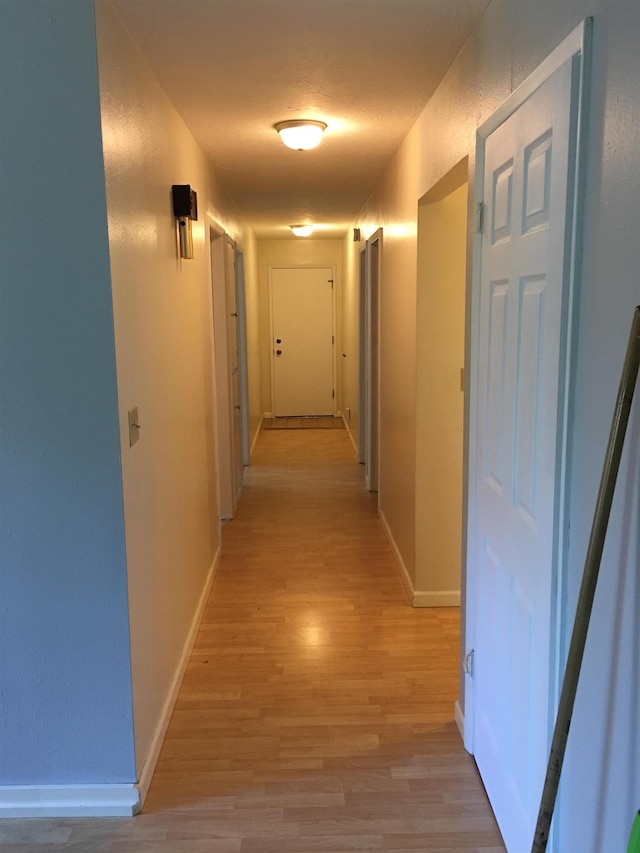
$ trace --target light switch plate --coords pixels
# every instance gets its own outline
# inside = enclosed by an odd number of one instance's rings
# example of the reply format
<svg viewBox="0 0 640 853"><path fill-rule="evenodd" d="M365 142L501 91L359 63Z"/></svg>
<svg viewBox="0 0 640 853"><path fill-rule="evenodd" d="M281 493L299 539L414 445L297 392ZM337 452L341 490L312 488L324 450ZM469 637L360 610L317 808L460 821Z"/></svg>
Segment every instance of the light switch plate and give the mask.
<svg viewBox="0 0 640 853"><path fill-rule="evenodd" d="M132 446L139 440L140 426L139 421L138 408L136 407L128 411L128 416L129 438L130 446Z"/></svg>

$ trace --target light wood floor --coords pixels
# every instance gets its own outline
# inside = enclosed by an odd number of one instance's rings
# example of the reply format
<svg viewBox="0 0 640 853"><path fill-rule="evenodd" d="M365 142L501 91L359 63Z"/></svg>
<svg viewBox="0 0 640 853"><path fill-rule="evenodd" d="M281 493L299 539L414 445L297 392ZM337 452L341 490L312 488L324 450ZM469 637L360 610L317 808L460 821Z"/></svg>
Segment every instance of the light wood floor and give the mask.
<svg viewBox="0 0 640 853"><path fill-rule="evenodd" d="M261 429L344 429L344 424L342 418L330 416L319 416L317 417L289 417L263 418L261 425Z"/></svg>
<svg viewBox="0 0 640 853"><path fill-rule="evenodd" d="M143 813L135 819L3 821L0 827L2 853L225 853L334 851L505 851L472 758L465 753L452 717L457 692L458 610L410 608L395 565L375 512L375 498L366 492L345 430L262 431L236 519L224 526L224 554Z"/></svg>

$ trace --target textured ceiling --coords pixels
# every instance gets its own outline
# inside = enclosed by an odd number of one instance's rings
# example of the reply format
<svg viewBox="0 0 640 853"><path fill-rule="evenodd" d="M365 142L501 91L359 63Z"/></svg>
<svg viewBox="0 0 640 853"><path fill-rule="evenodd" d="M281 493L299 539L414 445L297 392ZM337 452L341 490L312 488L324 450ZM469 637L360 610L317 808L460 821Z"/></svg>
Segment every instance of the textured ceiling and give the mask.
<svg viewBox="0 0 640 853"><path fill-rule="evenodd" d="M288 225L307 221L326 226L313 236L341 236L362 207L388 162L478 22L489 0L114 0L121 18L144 54L159 81L215 167L224 184L259 237L289 236ZM302 117L321 119L329 125L321 146L313 151L299 152L284 148L272 126L276 121Z"/></svg>

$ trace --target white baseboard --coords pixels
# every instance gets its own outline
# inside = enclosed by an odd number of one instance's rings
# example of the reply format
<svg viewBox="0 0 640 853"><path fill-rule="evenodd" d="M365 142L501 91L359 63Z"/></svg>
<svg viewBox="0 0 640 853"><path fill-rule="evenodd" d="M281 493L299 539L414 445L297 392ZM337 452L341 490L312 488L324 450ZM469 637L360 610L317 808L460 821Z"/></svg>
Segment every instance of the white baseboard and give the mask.
<svg viewBox="0 0 640 853"><path fill-rule="evenodd" d="M465 742L465 718L459 700L455 704L454 708L455 720L456 724L461 736L464 745Z"/></svg>
<svg viewBox="0 0 640 853"><path fill-rule="evenodd" d="M414 590L413 597L413 607L453 607L460 606L461 598L460 591L434 591Z"/></svg>
<svg viewBox="0 0 640 853"><path fill-rule="evenodd" d="M250 457L252 456L254 449L258 439L264 418L262 415L261 417L254 435L250 447Z"/></svg>
<svg viewBox="0 0 640 853"><path fill-rule="evenodd" d="M132 817L140 811L146 797L196 636L211 589L220 558L220 548L218 548L208 574L173 678L162 711L138 784L56 785L26 786L0 786L0 818L107 817Z"/></svg>
<svg viewBox="0 0 640 853"><path fill-rule="evenodd" d="M380 508L378 514L398 567L406 592L413 607L443 607L460 606L461 598L460 591L438 591L416 590L413 583L383 512Z"/></svg>
<svg viewBox="0 0 640 853"><path fill-rule="evenodd" d="M383 511L379 507L378 513L384 531L399 569L402 581L408 596L410 602L413 603L414 587L413 583L394 538Z"/></svg>
<svg viewBox="0 0 640 853"><path fill-rule="evenodd" d="M8 786L0 787L0 818L102 817L131 817L139 812L141 807L140 792L135 784L106 784L104 785L74 785Z"/></svg>
<svg viewBox="0 0 640 853"><path fill-rule="evenodd" d="M344 425L345 429L357 455L359 452L358 447L354 438L352 432L348 423L343 413L342 418Z"/></svg>
<svg viewBox="0 0 640 853"><path fill-rule="evenodd" d="M140 809L144 804L176 701L186 670L192 650L221 556L221 549L219 545L208 573L192 622L161 713L137 786L139 790Z"/></svg>

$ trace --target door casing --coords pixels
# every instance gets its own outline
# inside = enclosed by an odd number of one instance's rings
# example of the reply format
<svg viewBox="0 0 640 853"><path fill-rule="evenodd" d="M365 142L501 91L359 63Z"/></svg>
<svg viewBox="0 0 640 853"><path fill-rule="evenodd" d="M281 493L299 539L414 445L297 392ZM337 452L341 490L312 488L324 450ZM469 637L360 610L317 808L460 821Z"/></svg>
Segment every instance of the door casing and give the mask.
<svg viewBox="0 0 640 853"><path fill-rule="evenodd" d="M379 227L366 242L364 265L364 324L364 409L362 413L364 445L365 480L368 491L379 492L379 454L380 438L379 434L380 414L380 318L379 311L382 255L383 229Z"/></svg>
<svg viewBox="0 0 640 853"><path fill-rule="evenodd" d="M238 412L234 407L234 384L239 379L237 372L240 368L240 352L231 353L233 342L238 340L238 317L230 315L240 314L240 310L230 310L230 305L237 304L240 292L237 288L234 266L236 246L220 225L207 214L208 245L210 256L210 295L213 367L213 395L215 415L215 441L220 515L222 519L229 519L234 517L238 497L242 484L242 446L237 437L239 432L237 428ZM233 376L234 364L237 369ZM239 396L236 389L235 398Z"/></svg>

